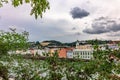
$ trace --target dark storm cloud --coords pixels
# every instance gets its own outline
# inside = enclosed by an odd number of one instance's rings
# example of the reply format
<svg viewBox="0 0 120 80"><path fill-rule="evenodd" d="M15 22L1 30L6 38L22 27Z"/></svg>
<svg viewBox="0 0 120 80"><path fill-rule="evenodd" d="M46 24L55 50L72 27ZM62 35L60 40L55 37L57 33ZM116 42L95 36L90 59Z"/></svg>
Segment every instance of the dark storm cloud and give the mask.
<svg viewBox="0 0 120 80"><path fill-rule="evenodd" d="M118 22L120 22L118 19L116 22L116 20L105 17L101 17L99 18L94 20L91 26L92 26L92 29L88 28L84 29L83 31L84 33L93 34L100 34L110 32L115 32L120 31L120 23Z"/></svg>
<svg viewBox="0 0 120 80"><path fill-rule="evenodd" d="M70 14L71 14L73 19L80 18L82 18L88 16L90 13L85 10L78 7L74 7L70 12Z"/></svg>

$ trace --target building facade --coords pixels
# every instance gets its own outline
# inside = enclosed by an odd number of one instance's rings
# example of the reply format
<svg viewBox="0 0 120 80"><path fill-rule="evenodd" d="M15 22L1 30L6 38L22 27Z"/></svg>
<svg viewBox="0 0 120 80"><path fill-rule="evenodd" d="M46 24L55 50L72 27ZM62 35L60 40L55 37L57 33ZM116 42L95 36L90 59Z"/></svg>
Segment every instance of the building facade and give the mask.
<svg viewBox="0 0 120 80"><path fill-rule="evenodd" d="M92 45L88 44L86 44L80 45L78 41L76 44L76 49L73 50L73 58L87 59L93 59L93 49Z"/></svg>
<svg viewBox="0 0 120 80"><path fill-rule="evenodd" d="M67 53L67 58L73 58L73 51L72 50L68 50Z"/></svg>
<svg viewBox="0 0 120 80"><path fill-rule="evenodd" d="M74 49L73 52L73 58L88 59L92 59L93 57L93 50L89 49Z"/></svg>

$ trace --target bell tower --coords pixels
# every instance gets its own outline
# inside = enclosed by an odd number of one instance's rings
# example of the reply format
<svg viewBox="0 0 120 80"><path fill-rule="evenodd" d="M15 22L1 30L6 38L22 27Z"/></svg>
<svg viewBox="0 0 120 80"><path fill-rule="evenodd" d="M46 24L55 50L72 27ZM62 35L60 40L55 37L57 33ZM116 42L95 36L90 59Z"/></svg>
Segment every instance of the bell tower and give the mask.
<svg viewBox="0 0 120 80"><path fill-rule="evenodd" d="M77 40L76 43L76 50L78 48L79 44L79 40Z"/></svg>

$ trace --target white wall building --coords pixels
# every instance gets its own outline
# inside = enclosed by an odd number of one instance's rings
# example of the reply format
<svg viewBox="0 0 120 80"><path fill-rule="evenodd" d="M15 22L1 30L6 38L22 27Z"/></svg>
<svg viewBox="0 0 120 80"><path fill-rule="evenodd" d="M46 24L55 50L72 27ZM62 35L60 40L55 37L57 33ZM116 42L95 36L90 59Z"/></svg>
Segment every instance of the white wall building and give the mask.
<svg viewBox="0 0 120 80"><path fill-rule="evenodd" d="M80 45L78 40L76 44L76 49L73 50L73 58L77 58L86 59L92 59L93 57L93 49L92 45L88 44Z"/></svg>
<svg viewBox="0 0 120 80"><path fill-rule="evenodd" d="M69 50L68 52L67 50L67 58L73 58L73 51Z"/></svg>
<svg viewBox="0 0 120 80"><path fill-rule="evenodd" d="M73 52L73 58L77 58L86 59L92 59L93 57L93 50L91 49L74 49Z"/></svg>
<svg viewBox="0 0 120 80"><path fill-rule="evenodd" d="M108 45L108 49L115 50L119 50L119 48L118 44L106 44Z"/></svg>
<svg viewBox="0 0 120 80"><path fill-rule="evenodd" d="M99 49L104 51L105 49L106 51L106 45L99 45Z"/></svg>

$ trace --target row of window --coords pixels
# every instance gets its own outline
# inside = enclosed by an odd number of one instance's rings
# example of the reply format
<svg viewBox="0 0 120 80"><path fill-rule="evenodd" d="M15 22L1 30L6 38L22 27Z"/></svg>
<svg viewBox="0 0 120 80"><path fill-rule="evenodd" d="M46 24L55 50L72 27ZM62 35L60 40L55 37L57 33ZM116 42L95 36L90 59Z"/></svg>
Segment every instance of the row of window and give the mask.
<svg viewBox="0 0 120 80"><path fill-rule="evenodd" d="M89 59L93 57L92 55L88 55L90 56L86 55L88 56L82 55L83 56L79 55L74 55L73 57L84 59Z"/></svg>
<svg viewBox="0 0 120 80"><path fill-rule="evenodd" d="M93 52L89 51L79 51L81 52L75 51L77 52L73 52L73 55L92 55Z"/></svg>

